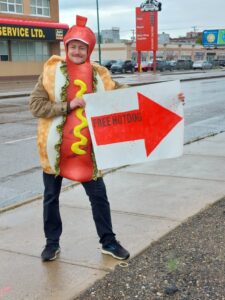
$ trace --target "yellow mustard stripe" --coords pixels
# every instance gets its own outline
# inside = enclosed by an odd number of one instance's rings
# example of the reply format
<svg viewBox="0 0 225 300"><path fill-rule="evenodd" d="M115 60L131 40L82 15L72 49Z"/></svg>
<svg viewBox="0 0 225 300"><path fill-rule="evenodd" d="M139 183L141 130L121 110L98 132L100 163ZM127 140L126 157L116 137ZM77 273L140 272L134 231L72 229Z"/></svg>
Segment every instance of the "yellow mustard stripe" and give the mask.
<svg viewBox="0 0 225 300"><path fill-rule="evenodd" d="M88 140L85 136L81 134L81 130L86 127L88 126L87 120L83 115L84 108L77 108L75 112L76 117L81 121L80 125L74 127L73 132L74 136L81 139L80 140L80 141L73 143L71 147L71 151L76 154L81 155L86 154L86 151L82 149L80 149L80 146L83 146L87 144ZM74 80L74 84L80 87L80 90L76 93L76 97L79 98L80 98L86 93L87 89L87 85L82 80L76 79L78 80Z"/></svg>

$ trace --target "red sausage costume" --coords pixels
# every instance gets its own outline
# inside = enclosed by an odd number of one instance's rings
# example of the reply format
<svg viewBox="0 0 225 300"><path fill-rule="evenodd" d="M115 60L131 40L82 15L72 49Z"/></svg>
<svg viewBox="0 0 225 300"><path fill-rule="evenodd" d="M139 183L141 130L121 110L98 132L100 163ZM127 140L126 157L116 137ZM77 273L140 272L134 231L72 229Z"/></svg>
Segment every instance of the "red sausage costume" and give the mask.
<svg viewBox="0 0 225 300"><path fill-rule="evenodd" d="M63 128L61 149L60 150L60 175L73 180L84 182L92 179L94 171L94 167L91 155L92 153L92 146L90 134L87 124L81 129L80 134L85 140L84 144L73 151L71 148L73 144L79 143L79 138L75 136L73 132L76 131L77 126L79 132L79 126L84 118L86 118L85 113L83 109L79 109L81 112L81 118L78 118L77 113L78 109L69 113ZM88 53L87 60L84 64L76 65L70 61L67 54L66 59L67 69L69 80L69 84L67 88L67 101L71 101L77 94L81 88L81 87L74 84L74 80L81 80L84 85L86 90L85 93L93 93L93 80L92 67L90 63L90 56L94 48L96 41L94 33L87 27L85 27L87 19L79 16L77 16L77 24L69 29L64 38L65 50L70 41L75 39L83 42L88 45ZM78 148L82 147L82 149Z"/></svg>
<svg viewBox="0 0 225 300"><path fill-rule="evenodd" d="M60 175L63 177L82 182L91 180L93 176L94 171L94 167L92 159L92 146L90 133L87 124L84 120L86 118L84 110L79 108L70 112L67 117L66 121L64 124L62 135L62 141L60 149ZM92 82L93 82L92 75L92 68L91 63L87 62L80 65L75 65L71 63L67 63L69 79L70 83L67 89L67 100L70 101L75 97L81 88L74 84L74 80L78 79L82 81L87 89L86 93L93 93ZM75 131L82 136L85 141L82 146L79 146L79 142L81 139L74 134ZM78 111L80 111L80 119L78 116ZM71 149L73 144L75 149L73 150ZM80 131L79 127L84 127ZM76 142L78 145L76 148ZM71 69L69 68L71 64ZM82 122L84 125L82 126Z"/></svg>
<svg viewBox="0 0 225 300"><path fill-rule="evenodd" d="M97 178L98 172L96 166L93 152L91 139L83 108L77 108L66 115L62 115L51 118L40 118L38 129L38 147L42 166L45 173L60 175L64 177L75 181L84 182ZM70 101L76 97L82 97L82 94L114 89L116 84L111 79L108 70L96 64L90 63L90 56L94 48L96 40L94 34L86 25L87 18L77 16L76 25L72 26L64 37L64 41L66 52L68 42L72 40L80 40L88 45L88 57L85 63L78 65L71 62L67 55L65 60L57 56L53 56L44 64L43 81L43 85L48 94L49 100L55 102L66 101Z"/></svg>

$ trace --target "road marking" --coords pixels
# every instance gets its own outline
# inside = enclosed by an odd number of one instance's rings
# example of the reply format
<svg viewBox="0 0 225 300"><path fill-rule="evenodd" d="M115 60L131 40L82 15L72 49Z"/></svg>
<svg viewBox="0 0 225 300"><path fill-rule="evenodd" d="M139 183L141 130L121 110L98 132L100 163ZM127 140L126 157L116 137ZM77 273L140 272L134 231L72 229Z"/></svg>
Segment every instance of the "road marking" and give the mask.
<svg viewBox="0 0 225 300"><path fill-rule="evenodd" d="M24 141L29 140L36 139L36 136L31 136L33 137L30 137L22 139L15 140L2 143L3 144L14 144L15 143Z"/></svg>

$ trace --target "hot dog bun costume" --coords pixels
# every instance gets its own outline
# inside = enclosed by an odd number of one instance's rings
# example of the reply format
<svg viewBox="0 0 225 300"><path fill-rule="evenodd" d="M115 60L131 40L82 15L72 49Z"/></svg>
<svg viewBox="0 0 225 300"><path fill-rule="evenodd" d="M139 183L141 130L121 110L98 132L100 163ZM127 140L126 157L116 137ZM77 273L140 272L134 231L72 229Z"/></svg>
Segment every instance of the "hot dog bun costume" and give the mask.
<svg viewBox="0 0 225 300"><path fill-rule="evenodd" d="M45 173L58 175L75 181L86 182L95 179L99 176L95 161L90 134L84 109L81 107L71 111L67 114L63 114L52 118L40 118L38 126L38 148L43 169ZM96 41L94 33L86 25L87 18L79 16L77 16L75 25L70 28L64 38L64 43L66 51L68 43L72 40L78 40L83 42L88 45L88 56L86 62L82 64L75 64L69 60L67 54L66 59L57 56L53 56L46 62L44 66L42 83L48 94L49 101L56 102L68 102L77 97L82 97L82 94L114 89L116 84L111 78L107 69L97 64L90 63L90 56L94 48Z"/></svg>

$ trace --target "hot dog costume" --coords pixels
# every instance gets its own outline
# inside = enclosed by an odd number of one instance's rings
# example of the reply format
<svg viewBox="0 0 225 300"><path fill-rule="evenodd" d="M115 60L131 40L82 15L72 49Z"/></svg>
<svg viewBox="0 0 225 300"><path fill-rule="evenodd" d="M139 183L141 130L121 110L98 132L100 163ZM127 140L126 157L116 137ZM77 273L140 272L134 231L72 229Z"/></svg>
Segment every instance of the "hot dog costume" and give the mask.
<svg viewBox="0 0 225 300"><path fill-rule="evenodd" d="M120 87L117 83L112 80L107 69L95 63L90 63L90 56L94 48L96 41L95 35L86 25L87 18L79 16L77 16L75 25L70 28L64 38L64 43L66 51L68 42L72 40L79 40L88 45L88 56L85 63L77 65L69 60L67 55L65 59L58 56L52 56L44 65L43 73L40 77L37 85L31 96L30 108L33 115L39 117L38 128L38 139L37 137L38 149L42 168L45 173L58 175L73 180L81 182L86 182L97 178L99 175L95 162L91 139L86 118L84 109L80 108L70 111L68 103L76 97L81 97L85 93L90 93L107 90L111 90ZM39 96L43 93L43 97Z"/></svg>

